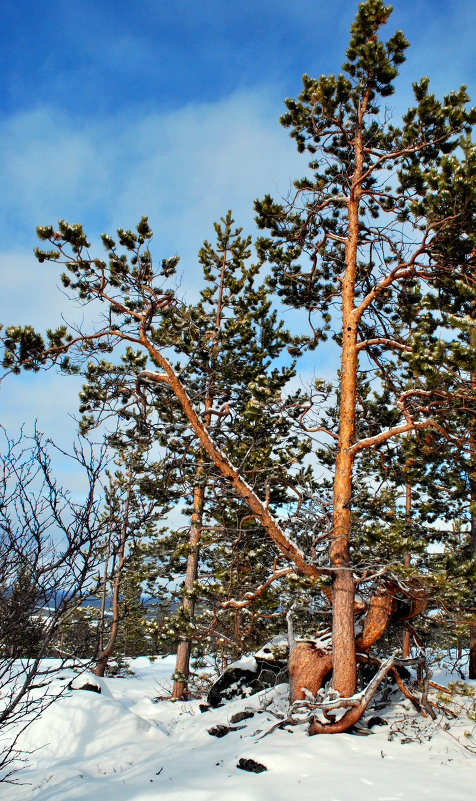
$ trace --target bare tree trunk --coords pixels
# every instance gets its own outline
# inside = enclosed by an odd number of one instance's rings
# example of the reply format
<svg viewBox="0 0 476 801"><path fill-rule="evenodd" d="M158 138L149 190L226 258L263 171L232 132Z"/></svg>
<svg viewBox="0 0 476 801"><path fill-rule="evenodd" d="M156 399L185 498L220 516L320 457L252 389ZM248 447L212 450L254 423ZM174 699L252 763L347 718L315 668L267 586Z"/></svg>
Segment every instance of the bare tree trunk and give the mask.
<svg viewBox="0 0 476 801"><path fill-rule="evenodd" d="M110 657L113 651L117 638L119 627L120 612L119 605L119 598L122 575L125 559L125 548L127 540L129 519L129 510L132 481L132 473L129 469L128 476L128 484L123 519L118 547L117 556L118 561L114 571L114 579L112 599L112 623L108 641L105 647L99 650L96 660L96 666L94 672L96 676L103 677Z"/></svg>
<svg viewBox="0 0 476 801"><path fill-rule="evenodd" d="M350 696L355 692L356 678L356 668L354 622L354 578L350 567L349 544L353 457L346 451L347 443L352 444L354 432L355 408L355 373L348 375L343 363L342 376L349 379L347 385L342 380L341 419L339 450L337 458L334 488L334 505L332 539L330 549L330 562L335 571L332 588L333 618L333 687L344 696Z"/></svg>
<svg viewBox="0 0 476 801"><path fill-rule="evenodd" d="M334 570L333 587L333 687L344 696L350 696L355 692L356 680L356 668L354 622L354 578L350 567L349 544L351 512L352 474L354 457L347 449L353 444L355 425L357 356L356 349L356 338L357 326L352 318L353 302L353 276L346 276L343 297L343 342L341 366L341 400L339 438L334 487L333 524L330 551L330 564Z"/></svg>
<svg viewBox="0 0 476 801"><path fill-rule="evenodd" d="M194 488L193 501L193 509L189 540L189 549L184 586L185 593L182 606L187 619L192 620L194 612L193 589L197 577L200 543L203 518L204 486L200 484ZM192 639L189 635L184 635L179 642L177 649L175 673L172 692L172 697L176 699L182 699L186 697L188 692L188 681L190 669L190 660ZM199 475L203 468L199 468Z"/></svg>
<svg viewBox="0 0 476 801"><path fill-rule="evenodd" d="M292 649L290 644L289 670L290 676L290 702L305 699L306 695L304 688L315 696L333 667L333 653L329 650L319 647L313 642L297 642ZM378 641L384 632L394 608L394 600L392 596L385 588L371 598L366 614L362 622L363 626L362 631L355 641L355 650L359 651L360 656L367 653L373 644ZM288 625L292 624L292 620L288 616Z"/></svg>
<svg viewBox="0 0 476 801"><path fill-rule="evenodd" d="M105 561L103 582L101 594L101 603L98 624L98 652L100 653L104 648L105 616L106 600L107 594L108 574L109 562L110 558L111 540L112 534L110 525L109 524L107 544L106 547Z"/></svg>

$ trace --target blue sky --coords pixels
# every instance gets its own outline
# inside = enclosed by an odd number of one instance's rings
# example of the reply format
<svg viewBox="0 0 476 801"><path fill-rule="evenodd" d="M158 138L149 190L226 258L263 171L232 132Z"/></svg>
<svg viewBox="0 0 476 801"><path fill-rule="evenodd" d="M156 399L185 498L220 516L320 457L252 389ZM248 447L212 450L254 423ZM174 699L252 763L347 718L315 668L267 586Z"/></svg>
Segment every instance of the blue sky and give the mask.
<svg viewBox="0 0 476 801"><path fill-rule="evenodd" d="M338 68L356 3L345 0L326 2L319 0L243 0L210 0L201 3L188 0L128 0L18 0L3 0L0 38L3 64L2 110L9 114L39 105L54 105L79 120L123 112L178 109L189 103L221 100L236 90L271 83L280 85L286 92L292 92L302 71L318 72ZM413 60L421 61L418 51L424 48L424 62L438 69L447 47L447 70L456 74L460 66L475 67L470 45L474 15L471 3L439 0L396 0L392 24L404 28L414 43ZM462 47L453 48L459 39Z"/></svg>
<svg viewBox="0 0 476 801"><path fill-rule="evenodd" d="M186 286L195 286L198 272L194 256L203 239L211 236L212 222L232 207L237 221L252 231L253 199L266 193L285 196L293 179L304 173L304 165L278 121L284 97L299 93L302 73L316 74L339 71L357 4L348 0L240 0L197 2L186 0L61 0L3 0L0 6L1 89L0 94L0 167L2 178L0 217L1 322L55 326L69 306L56 287L56 276L37 265L32 256L36 225L53 222L59 217L85 224L94 241L101 231L133 226L142 214L148 214L155 233L156 257L180 253ZM465 83L476 100L475 5L467 0L397 0L387 33L401 26L411 43L392 104L398 114L411 102L410 82L427 73L437 95ZM48 375L11 379L1 387L0 420L12 428L38 417L40 429L60 435L66 445L75 427L69 416L76 405L77 386L68 379ZM331 372L325 356L315 369Z"/></svg>

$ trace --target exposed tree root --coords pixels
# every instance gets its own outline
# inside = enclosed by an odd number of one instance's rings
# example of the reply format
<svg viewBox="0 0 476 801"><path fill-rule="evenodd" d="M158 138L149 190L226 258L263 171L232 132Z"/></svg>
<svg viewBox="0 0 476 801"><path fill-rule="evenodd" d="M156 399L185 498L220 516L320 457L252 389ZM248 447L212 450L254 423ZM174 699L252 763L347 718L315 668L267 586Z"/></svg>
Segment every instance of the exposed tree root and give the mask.
<svg viewBox="0 0 476 801"><path fill-rule="evenodd" d="M381 682L392 668L397 654L393 654L390 658L383 663L377 673L364 691L349 698L338 698L326 700L319 702L307 702L307 706L311 713L308 718L310 724L308 732L310 736L321 733L338 733L345 732L361 718ZM290 708L290 720L292 721L293 713L297 712L302 702L298 702ZM320 713L329 722L323 722L316 719L316 713ZM335 719L336 714L347 707L347 711L339 719Z"/></svg>
<svg viewBox="0 0 476 801"><path fill-rule="evenodd" d="M318 647L314 642L298 642L289 657L290 703L300 700L305 700L309 695L316 696L324 682L324 678L332 669L332 652Z"/></svg>
<svg viewBox="0 0 476 801"><path fill-rule="evenodd" d="M360 719L382 679L390 672L402 693L422 716L435 717L435 712L427 697L429 676L423 658L412 660L397 659L395 654L385 662L368 655L369 650L382 636L391 618L406 621L420 613L426 604L422 590L416 586L409 589L406 608L396 595L403 589L393 581L384 581L370 600L365 614L360 622L362 628L355 641L358 662L373 664L378 668L377 673L364 691L348 698L329 699L321 702L310 700L317 698L322 687L333 670L333 656L330 643L306 641L297 642L291 650L289 660L290 692L290 717L287 722L292 722L298 709L301 713L319 709L325 720L317 720L314 713L297 722L310 721L309 734L344 732ZM397 670L397 665L414 665L424 670L423 691L417 696L407 688ZM346 708L346 712L337 721L331 710ZM407 623L408 628L413 632L412 627Z"/></svg>
<svg viewBox="0 0 476 801"><path fill-rule="evenodd" d="M372 596L370 600L368 609L362 621L363 628L361 633L356 639L356 651L367 652L374 643L378 641L384 632L394 609L394 599L386 587L382 587L380 591Z"/></svg>
<svg viewBox="0 0 476 801"><path fill-rule="evenodd" d="M290 691L290 703L306 699L309 695L316 696L323 684L326 676L332 671L333 659L331 647L322 648L312 641L302 641L295 644L290 654L289 661ZM367 652L374 643L382 636L394 608L394 598L388 591L387 587L383 586L371 599L366 613L362 620L362 630L355 642L356 652Z"/></svg>
<svg viewBox="0 0 476 801"><path fill-rule="evenodd" d="M309 734L345 732L361 718L378 687L387 674L391 673L395 682L402 693L422 716L436 720L435 708L440 710L440 705L428 699L428 690L430 683L430 675L423 656L412 659L398 659L395 652L389 659L384 661L364 653L357 653L357 662L373 665L378 668L377 673L364 690L348 698L342 698L331 690L329 696L321 701L317 700L319 696L324 677L332 668L332 652L320 649L311 642L297 643L295 651L296 662L292 666L290 661L291 692L295 694L287 718L279 725L310 723ZM418 666L423 669L424 676L422 690L418 693L411 692L404 682L398 671L398 667ZM341 712L346 709L345 713L336 719L337 711ZM316 719L317 712L321 719Z"/></svg>

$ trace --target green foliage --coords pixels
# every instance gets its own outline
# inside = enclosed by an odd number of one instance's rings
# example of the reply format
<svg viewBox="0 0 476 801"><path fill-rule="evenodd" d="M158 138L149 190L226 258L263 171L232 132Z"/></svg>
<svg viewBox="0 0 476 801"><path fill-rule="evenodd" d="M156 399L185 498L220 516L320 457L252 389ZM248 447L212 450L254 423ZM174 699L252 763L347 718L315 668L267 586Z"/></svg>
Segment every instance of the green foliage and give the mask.
<svg viewBox="0 0 476 801"><path fill-rule="evenodd" d="M456 681L454 682L449 682L445 692L439 692L437 696L439 703L449 708L452 713L461 717L465 716L472 724L476 723L476 693L475 688L463 681ZM472 728L464 730L464 735L466 739L474 738L475 732L475 728L473 724Z"/></svg>
<svg viewBox="0 0 476 801"><path fill-rule="evenodd" d="M0 614L2 621L0 641L0 658L27 658L34 659L41 651L43 636L43 622L33 615L39 600L40 592L26 564L24 564L11 585L5 584L0 585Z"/></svg>

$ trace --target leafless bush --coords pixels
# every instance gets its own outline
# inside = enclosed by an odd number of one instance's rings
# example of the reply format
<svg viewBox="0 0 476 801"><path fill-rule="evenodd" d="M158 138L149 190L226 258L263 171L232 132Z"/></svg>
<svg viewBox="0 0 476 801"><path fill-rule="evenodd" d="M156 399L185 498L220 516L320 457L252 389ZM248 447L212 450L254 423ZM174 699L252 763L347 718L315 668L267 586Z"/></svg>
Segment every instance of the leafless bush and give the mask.
<svg viewBox="0 0 476 801"><path fill-rule="evenodd" d="M104 448L96 456L93 447L86 441L78 444L69 456L86 477L85 498L77 503L69 492L60 487L53 476L50 452L54 446L36 431L30 438L22 434L14 441L1 429L2 449L0 455L0 781L13 781L26 756L18 751L17 744L19 735L55 698L60 692L52 689L51 680L76 654L62 652L58 642L58 631L92 590L94 572L97 565L98 541L103 534L104 520L101 514L101 476L105 460Z"/></svg>

